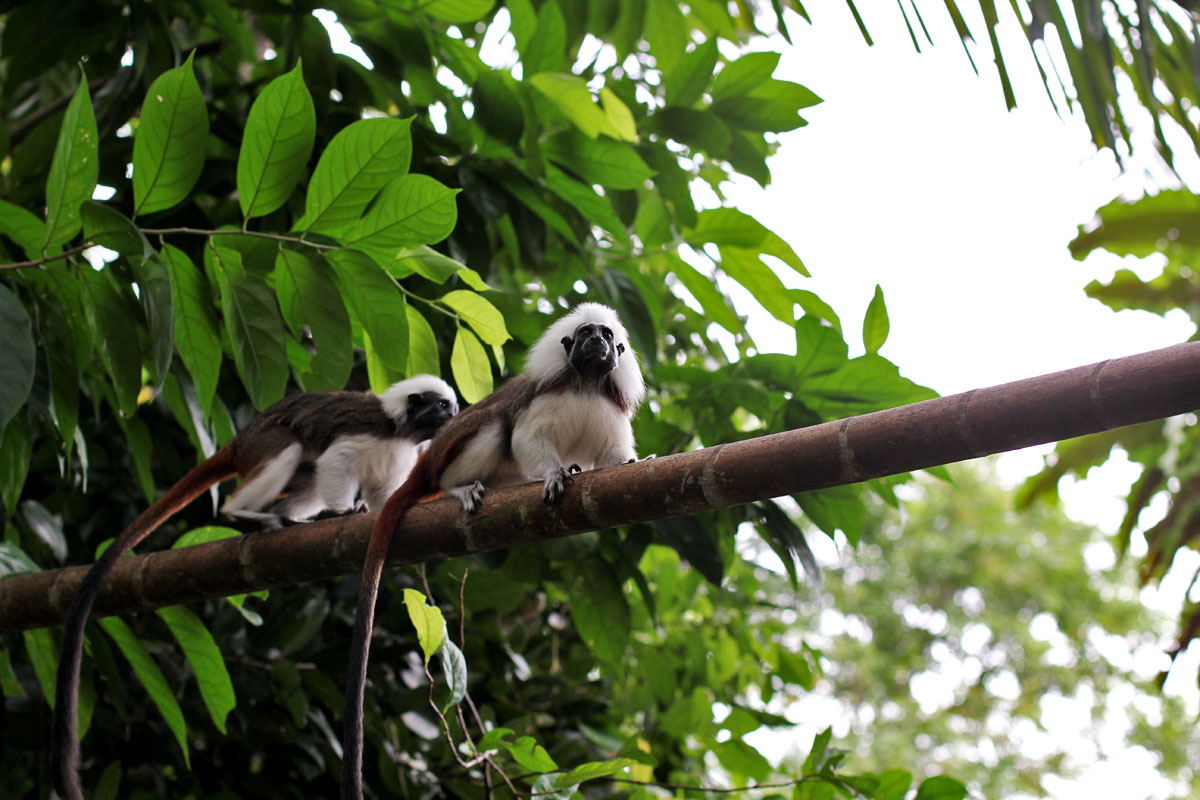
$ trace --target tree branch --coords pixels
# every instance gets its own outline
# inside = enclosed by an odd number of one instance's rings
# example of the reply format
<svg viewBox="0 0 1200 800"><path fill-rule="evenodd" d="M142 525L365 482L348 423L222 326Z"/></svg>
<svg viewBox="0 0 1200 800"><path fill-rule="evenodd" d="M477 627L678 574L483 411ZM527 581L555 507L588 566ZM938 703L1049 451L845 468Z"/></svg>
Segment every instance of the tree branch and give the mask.
<svg viewBox="0 0 1200 800"><path fill-rule="evenodd" d="M539 483L489 491L478 514L466 515L456 500L445 499L416 506L406 517L391 546L389 563L411 564L488 551L632 523L672 517L855 482L1059 440L1188 412L1200 407L1200 341L805 428L577 475L561 506L544 506ZM344 575L360 569L376 514L343 517L120 560L95 605L99 615L121 614ZM0 581L0 633L57 624L86 570L82 566L10 577Z"/></svg>

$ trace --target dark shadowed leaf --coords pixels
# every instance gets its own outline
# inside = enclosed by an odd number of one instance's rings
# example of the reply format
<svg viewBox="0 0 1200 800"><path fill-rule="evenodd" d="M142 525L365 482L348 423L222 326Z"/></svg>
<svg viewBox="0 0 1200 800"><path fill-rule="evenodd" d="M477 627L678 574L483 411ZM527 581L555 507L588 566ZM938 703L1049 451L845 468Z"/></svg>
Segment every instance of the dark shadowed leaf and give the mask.
<svg viewBox="0 0 1200 800"><path fill-rule="evenodd" d="M0 284L0 340L5 343L5 357L0 360L0 429L2 429L24 404L32 386L34 374L35 349L31 321L21 302L8 287Z"/></svg>

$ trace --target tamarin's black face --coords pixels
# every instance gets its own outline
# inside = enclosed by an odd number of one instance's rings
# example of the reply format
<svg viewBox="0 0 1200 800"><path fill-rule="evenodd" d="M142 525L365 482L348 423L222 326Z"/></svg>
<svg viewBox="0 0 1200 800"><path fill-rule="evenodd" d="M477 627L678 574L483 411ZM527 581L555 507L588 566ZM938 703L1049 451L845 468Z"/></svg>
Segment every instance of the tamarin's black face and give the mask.
<svg viewBox="0 0 1200 800"><path fill-rule="evenodd" d="M433 391L409 394L408 399L406 425L422 440L431 438L437 430L454 416L458 412L457 402Z"/></svg>
<svg viewBox="0 0 1200 800"><path fill-rule="evenodd" d="M567 353L569 362L578 374L584 377L600 377L617 368L619 356L624 352L624 344L614 342L614 335L610 327L597 323L583 323L576 329L574 337L564 337L561 341Z"/></svg>

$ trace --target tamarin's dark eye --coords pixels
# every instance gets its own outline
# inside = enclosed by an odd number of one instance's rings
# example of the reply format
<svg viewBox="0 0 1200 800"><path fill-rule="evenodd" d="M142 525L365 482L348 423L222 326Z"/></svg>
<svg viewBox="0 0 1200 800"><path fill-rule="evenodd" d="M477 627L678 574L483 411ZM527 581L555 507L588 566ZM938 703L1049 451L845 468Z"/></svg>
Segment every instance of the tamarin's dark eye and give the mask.
<svg viewBox="0 0 1200 800"><path fill-rule="evenodd" d="M448 407L449 406L449 402L447 400L443 399L438 402L439 407L444 409Z"/></svg>

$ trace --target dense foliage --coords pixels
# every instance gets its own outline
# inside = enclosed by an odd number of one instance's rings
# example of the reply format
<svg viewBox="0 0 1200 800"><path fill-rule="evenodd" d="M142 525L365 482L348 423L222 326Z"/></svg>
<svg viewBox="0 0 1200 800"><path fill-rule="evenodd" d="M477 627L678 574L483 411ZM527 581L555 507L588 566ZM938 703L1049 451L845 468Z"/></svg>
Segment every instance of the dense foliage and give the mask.
<svg viewBox="0 0 1200 800"><path fill-rule="evenodd" d="M876 353L887 336L887 312L878 294L863 325L867 355L850 359L838 316L812 292L786 290L772 269L806 270L785 240L733 208L718 207L722 180L736 172L766 183L773 133L804 125L799 112L819 99L802 86L771 78L779 55L737 48L775 15L718 3L513 1L494 9L491 0L329 4L373 67L333 52L327 26L293 4L262 2L14 3L0 34L5 157L0 168L0 335L12 356L0 363L5 573L91 561L98 546L251 415L290 390L381 386L421 370L448 375L468 402L520 367L523 350L551 318L579 299L602 299L623 314L654 391L635 424L642 452L663 454L931 397ZM786 721L765 709L774 694L810 688L822 669L820 654L779 615L731 535L744 524L784 557L795 589L802 585L792 554L808 555L803 532L776 502L428 567L428 586L411 572L395 574L379 613L369 686L367 781L379 794L479 796L510 778L567 796L580 781L609 774L682 785L798 780L799 797L841 791L899 799L913 782L903 763L880 775L860 775L819 735L804 763L773 768L745 735ZM346 581L90 625L83 691L84 783L97 796L332 796L336 791L342 679L356 584ZM45 743L57 634L43 629L2 641L0 677L6 697L0 789L7 797L46 793ZM897 479L797 498L813 528L858 540L866 491L892 502ZM762 355L722 290L736 281L796 333L798 356ZM152 548L228 535L200 502L146 543ZM961 784L938 775L921 784L921 798L962 796ZM449 621L430 698L425 669L441 618ZM698 206L696 185L717 201Z"/></svg>

